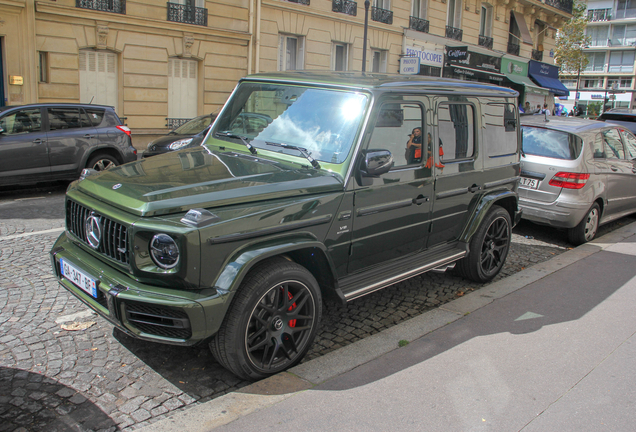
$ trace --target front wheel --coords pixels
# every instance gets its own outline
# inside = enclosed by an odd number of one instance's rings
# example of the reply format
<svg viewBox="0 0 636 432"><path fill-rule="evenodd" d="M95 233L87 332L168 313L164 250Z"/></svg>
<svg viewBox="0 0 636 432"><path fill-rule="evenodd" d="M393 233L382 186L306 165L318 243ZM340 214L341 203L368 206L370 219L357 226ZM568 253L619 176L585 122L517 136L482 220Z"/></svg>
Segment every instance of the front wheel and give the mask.
<svg viewBox="0 0 636 432"><path fill-rule="evenodd" d="M588 211L586 215L577 226L568 230L568 239L573 245L577 246L592 240L595 237L598 230L600 215L600 206L595 202Z"/></svg>
<svg viewBox="0 0 636 432"><path fill-rule="evenodd" d="M289 368L299 363L310 348L317 331L321 316L322 301L319 286L312 274L299 264L282 259L274 259L260 264L250 272L237 292L218 333L210 345L211 352L219 363L243 379L254 380L264 378Z"/></svg>
<svg viewBox="0 0 636 432"><path fill-rule="evenodd" d="M457 263L457 271L465 278L478 282L486 282L492 280L500 271L504 264L510 247L511 239L511 221L509 213L501 207L497 206L493 206L481 224L471 240L470 245L470 251L468 255Z"/></svg>

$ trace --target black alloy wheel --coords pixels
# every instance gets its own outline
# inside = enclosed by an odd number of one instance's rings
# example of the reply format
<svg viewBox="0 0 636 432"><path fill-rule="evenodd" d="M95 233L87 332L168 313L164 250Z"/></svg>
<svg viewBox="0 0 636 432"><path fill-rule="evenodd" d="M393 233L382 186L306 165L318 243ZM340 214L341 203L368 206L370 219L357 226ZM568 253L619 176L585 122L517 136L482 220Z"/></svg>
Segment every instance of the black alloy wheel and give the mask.
<svg viewBox="0 0 636 432"><path fill-rule="evenodd" d="M507 254L510 242L510 230L508 221L503 217L499 217L493 221L488 228L484 240L482 244L480 260L483 274L487 276L494 276L503 265Z"/></svg>

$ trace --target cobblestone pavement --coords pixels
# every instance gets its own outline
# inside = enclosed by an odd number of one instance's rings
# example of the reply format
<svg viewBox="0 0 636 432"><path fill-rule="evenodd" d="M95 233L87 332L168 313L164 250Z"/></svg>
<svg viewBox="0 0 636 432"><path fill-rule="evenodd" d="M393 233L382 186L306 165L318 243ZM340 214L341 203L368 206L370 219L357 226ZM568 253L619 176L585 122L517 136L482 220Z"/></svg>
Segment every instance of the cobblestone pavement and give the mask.
<svg viewBox="0 0 636 432"><path fill-rule="evenodd" d="M154 422L173 412L235 390L248 384L221 368L214 360L206 347L184 348L137 341L115 330L104 320L89 312L83 304L59 287L51 273L48 252L58 233L35 234L33 232L63 227L63 188L18 195L0 194L0 417L0 431L131 430ZM447 272L443 274L429 273L415 277L345 305L327 304L320 332L306 360L314 358L380 331L481 287ZM501 278L560 254L569 248L564 232L522 222L514 231L512 248ZM601 234L636 220L633 216L602 228ZM86 329L68 330L72 324Z"/></svg>

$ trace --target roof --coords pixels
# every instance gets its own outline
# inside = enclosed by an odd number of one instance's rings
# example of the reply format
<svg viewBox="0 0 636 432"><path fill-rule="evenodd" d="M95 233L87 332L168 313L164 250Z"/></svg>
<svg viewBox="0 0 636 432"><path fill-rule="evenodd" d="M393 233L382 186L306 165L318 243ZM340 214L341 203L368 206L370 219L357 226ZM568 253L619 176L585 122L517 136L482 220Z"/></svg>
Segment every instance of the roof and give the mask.
<svg viewBox="0 0 636 432"><path fill-rule="evenodd" d="M250 75L240 81L272 81L305 84L310 83L323 84L328 86L354 88L364 90L372 90L376 89L389 91L396 88L407 90L418 91L430 90L439 93L455 93L475 95L487 95L501 97L515 97L519 94L511 89L477 82L435 77L428 77L420 75L408 75L350 72L312 71L296 71L292 72L280 72Z"/></svg>
<svg viewBox="0 0 636 432"><path fill-rule="evenodd" d="M545 121L545 115L535 115L531 116L521 116L521 126L527 125L568 132L569 133L579 134L613 126L604 122L574 117L548 116L548 122Z"/></svg>

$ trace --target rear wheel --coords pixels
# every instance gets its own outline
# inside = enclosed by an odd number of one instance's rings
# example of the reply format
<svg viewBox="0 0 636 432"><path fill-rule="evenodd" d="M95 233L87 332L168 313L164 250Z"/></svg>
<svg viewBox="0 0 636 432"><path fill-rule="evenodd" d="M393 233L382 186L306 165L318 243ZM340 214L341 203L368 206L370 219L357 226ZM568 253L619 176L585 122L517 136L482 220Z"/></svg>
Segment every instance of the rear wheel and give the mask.
<svg viewBox="0 0 636 432"><path fill-rule="evenodd" d="M580 245L594 239L598 229L600 217L600 206L595 202L588 211L586 215L577 226L568 230L568 240L574 245Z"/></svg>
<svg viewBox="0 0 636 432"><path fill-rule="evenodd" d="M114 157L107 154L98 154L90 159L87 164L86 168L94 169L97 171L103 171L112 167L119 165L119 162Z"/></svg>
<svg viewBox="0 0 636 432"><path fill-rule="evenodd" d="M319 286L312 274L299 264L282 259L273 259L259 265L250 272L239 289L214 340L209 344L212 354L220 364L242 378L250 380L260 379L272 375L289 368L300 362L311 346L320 321L322 304Z"/></svg>
<svg viewBox="0 0 636 432"><path fill-rule="evenodd" d="M470 252L466 257L459 261L456 268L461 275L466 278L478 282L486 282L491 280L499 273L505 262L509 249L511 241L511 223L510 216L506 210L498 206L493 206L481 224L470 243Z"/></svg>

